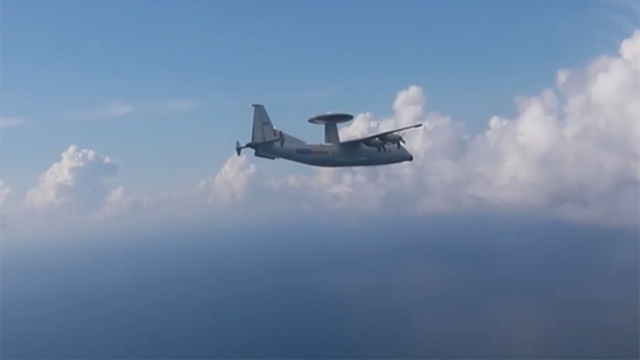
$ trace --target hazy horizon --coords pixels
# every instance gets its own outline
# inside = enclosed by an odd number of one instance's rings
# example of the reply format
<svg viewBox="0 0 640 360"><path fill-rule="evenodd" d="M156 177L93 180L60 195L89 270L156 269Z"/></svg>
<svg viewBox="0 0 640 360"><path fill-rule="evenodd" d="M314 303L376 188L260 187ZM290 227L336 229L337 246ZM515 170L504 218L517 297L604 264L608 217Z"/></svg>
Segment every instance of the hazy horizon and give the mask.
<svg viewBox="0 0 640 360"><path fill-rule="evenodd" d="M333 228L276 224L272 228L227 230L224 234L210 230L149 238L111 239L58 241L54 244L3 242L1 256L2 301L1 305L2 357L16 359L39 358L140 358L486 358L513 358L630 359L639 357L639 231L579 226L559 222L503 221L499 219L446 217L432 221L404 221L394 228L391 220L355 229L344 226Z"/></svg>

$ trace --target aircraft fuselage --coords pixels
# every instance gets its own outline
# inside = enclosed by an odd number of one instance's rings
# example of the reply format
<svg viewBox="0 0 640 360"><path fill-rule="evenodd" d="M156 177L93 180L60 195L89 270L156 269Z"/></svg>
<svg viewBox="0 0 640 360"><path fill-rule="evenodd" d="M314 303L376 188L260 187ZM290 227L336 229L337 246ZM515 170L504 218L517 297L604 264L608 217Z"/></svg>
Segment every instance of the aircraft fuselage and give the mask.
<svg viewBox="0 0 640 360"><path fill-rule="evenodd" d="M412 156L403 146L387 145L384 149L359 143L351 144L307 144L295 141L286 141L292 137L285 135L285 141L255 144L248 144L246 146L255 150L255 156L270 159L283 159L312 166L327 167L345 167L386 165L414 160Z"/></svg>

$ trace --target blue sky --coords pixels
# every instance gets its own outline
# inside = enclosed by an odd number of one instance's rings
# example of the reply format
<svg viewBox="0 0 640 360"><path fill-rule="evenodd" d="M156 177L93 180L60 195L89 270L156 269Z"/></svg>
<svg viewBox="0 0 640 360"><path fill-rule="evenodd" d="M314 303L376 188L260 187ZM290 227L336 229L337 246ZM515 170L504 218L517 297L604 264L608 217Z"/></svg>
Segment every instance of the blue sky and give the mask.
<svg viewBox="0 0 640 360"><path fill-rule="evenodd" d="M132 191L192 186L195 181L212 175L232 152L235 139L245 141L250 133L250 102L265 103L276 125L309 140L321 139L321 132L304 121L316 113L333 110L355 113L371 111L381 116L389 114L396 93L412 84L423 86L430 108L455 117L473 133L484 129L491 115L511 116L513 95L534 93L553 84L555 72L560 68L580 66L609 46L593 37L593 29L601 25L593 15L602 2L586 1L351 1L170 1L45 1L23 0L2 2L2 117L23 117L26 125L2 130L2 178L11 183L16 194L26 192L71 143L111 156L123 164L118 179ZM151 108L176 100L189 101L196 105L191 111L168 113L136 113L112 119L90 119L70 118L69 114L101 111L113 100ZM292 169L286 164L279 164L272 169Z"/></svg>

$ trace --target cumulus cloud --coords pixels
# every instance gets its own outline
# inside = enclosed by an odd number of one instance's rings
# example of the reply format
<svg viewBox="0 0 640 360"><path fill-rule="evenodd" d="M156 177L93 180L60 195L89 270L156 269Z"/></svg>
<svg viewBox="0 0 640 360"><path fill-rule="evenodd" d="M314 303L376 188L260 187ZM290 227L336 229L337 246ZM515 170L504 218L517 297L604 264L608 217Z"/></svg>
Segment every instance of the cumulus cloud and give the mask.
<svg viewBox="0 0 640 360"><path fill-rule="evenodd" d="M31 207L44 210L91 211L99 208L104 205L110 195L105 180L116 176L119 170L119 163L109 157L98 154L94 151L85 149L79 149L77 145L71 145L62 155L60 161L55 163L44 173L40 177L38 186L28 191L26 198L27 202Z"/></svg>
<svg viewBox="0 0 640 360"><path fill-rule="evenodd" d="M321 170L313 177L293 177L280 183L324 193L323 199L333 200L333 205L348 207L375 206L383 208L411 209L424 214L444 212L495 209L549 212L573 220L637 224L640 175L640 30L621 44L618 56L599 58L584 70L562 70L558 72L556 88L543 90L538 96L514 98L518 113L512 120L493 116L483 133L469 137L461 123L447 116L428 110L427 101L421 88L414 85L400 92L393 106L394 116L377 120L369 113L358 115L351 125L340 129L341 137L350 138L417 122L424 123L424 128L406 133L407 146L416 158L413 163L370 169L342 170Z"/></svg>
<svg viewBox="0 0 640 360"><path fill-rule="evenodd" d="M243 156L233 156L228 159L219 172L214 178L202 180L196 188L196 192L204 196L210 202L227 204L242 201L247 197L252 181L256 178L257 172L256 165L250 163L247 157Z"/></svg>
<svg viewBox="0 0 640 360"><path fill-rule="evenodd" d="M97 221L105 220L116 221L120 224L147 225L146 221L150 220L161 221L165 226L209 223L214 219L220 221L224 218L235 217L257 213L249 208L238 207L233 205L240 205L254 194L265 188L256 182L260 174L255 165L249 162L247 156L235 157L230 158L215 175L196 184L192 187L159 193L135 194L128 194L122 186L114 187L107 196L101 207L95 209L90 218ZM261 207L253 207L260 211Z"/></svg>

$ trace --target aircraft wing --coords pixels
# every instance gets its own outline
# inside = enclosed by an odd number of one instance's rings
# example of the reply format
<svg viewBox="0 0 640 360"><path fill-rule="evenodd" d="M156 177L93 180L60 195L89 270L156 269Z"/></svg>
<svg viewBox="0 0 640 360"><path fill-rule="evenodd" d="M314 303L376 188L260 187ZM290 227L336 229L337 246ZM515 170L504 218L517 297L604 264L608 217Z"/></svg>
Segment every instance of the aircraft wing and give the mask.
<svg viewBox="0 0 640 360"><path fill-rule="evenodd" d="M374 134L359 138L346 140L345 141L341 141L340 144L352 144L365 141L367 140L374 139L378 137L391 134L405 130L415 128L421 127L424 125L421 123L417 124L416 124L399 128L392 130L387 131Z"/></svg>

